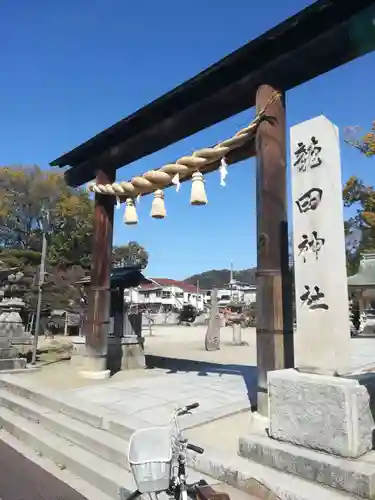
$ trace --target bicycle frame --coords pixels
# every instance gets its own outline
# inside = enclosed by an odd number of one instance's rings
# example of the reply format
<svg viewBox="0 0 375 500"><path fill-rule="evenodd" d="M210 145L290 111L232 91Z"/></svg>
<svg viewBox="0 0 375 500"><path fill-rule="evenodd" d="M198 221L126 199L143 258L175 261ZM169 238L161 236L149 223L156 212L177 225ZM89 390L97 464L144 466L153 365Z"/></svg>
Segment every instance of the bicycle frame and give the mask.
<svg viewBox="0 0 375 500"><path fill-rule="evenodd" d="M177 470L177 474L172 475L171 486L171 492L176 500L188 500L188 486L186 482L187 477L186 474L186 468L188 444L188 440L184 438L179 424L178 417L190 413L192 409L193 409L199 406L196 402L194 405L190 405L176 410L171 420L174 424L177 433L173 437L173 458L177 463L172 467Z"/></svg>
<svg viewBox="0 0 375 500"><path fill-rule="evenodd" d="M169 488L164 492L176 500L188 500L188 496L195 497L194 487L208 484L204 481L200 481L193 484L187 484L186 465L188 457L188 452L189 449L197 453L204 453L203 449L197 446L190 444L187 439L183 436L178 420L179 417L191 413L191 410L199 407L198 402L178 409L174 413L170 421L170 425L173 422L175 429L175 434L172 435L172 468L171 479ZM143 494L136 489L126 500L135 500ZM157 496L159 492L149 494L150 498Z"/></svg>

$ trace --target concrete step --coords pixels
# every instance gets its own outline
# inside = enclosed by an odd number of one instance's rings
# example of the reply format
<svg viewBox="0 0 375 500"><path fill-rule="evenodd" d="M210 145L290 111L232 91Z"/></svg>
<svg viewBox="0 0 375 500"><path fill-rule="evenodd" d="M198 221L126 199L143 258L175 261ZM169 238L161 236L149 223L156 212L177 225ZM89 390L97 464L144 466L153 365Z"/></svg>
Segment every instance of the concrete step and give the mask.
<svg viewBox="0 0 375 500"><path fill-rule="evenodd" d="M62 394L61 396L53 394L48 391L37 390L33 387L29 386L26 382L19 379L15 382L13 375L5 375L0 377L0 388L4 389L10 392L30 400L60 413L63 413L75 419L89 424L95 427L101 428L103 424L103 417L93 411L81 409L77 404L70 404L70 397L66 398ZM90 406L85 403L85 407Z"/></svg>
<svg viewBox="0 0 375 500"><path fill-rule="evenodd" d="M370 460L375 455L372 451L364 457L368 458L350 459L335 456L271 439L264 435L251 434L240 438L239 443L239 452L242 457L247 458L260 464L322 484L364 498L375 498L375 463Z"/></svg>
<svg viewBox="0 0 375 500"><path fill-rule="evenodd" d="M0 405L20 416L39 424L56 435L60 436L105 459L129 470L129 465L127 460L128 442L105 431L79 421L60 413L58 413L32 401L19 396L2 389L0 392Z"/></svg>
<svg viewBox="0 0 375 500"><path fill-rule="evenodd" d="M123 498L136 489L132 474L124 468L106 460L93 453L86 450L66 439L56 435L40 425L5 408L0 408L0 425L10 434L42 455L50 459L60 467L64 467L107 495L117 498L119 495Z"/></svg>
<svg viewBox="0 0 375 500"><path fill-rule="evenodd" d="M130 424L112 414L99 415L96 405L86 405L84 410L79 407L79 401L67 395L55 396L47 391L33 388L24 381L15 380L7 376L0 378L0 427L21 443L50 459L107 495L115 495L123 499L136 487L127 462L127 442L130 435L137 426L136 420ZM187 471L189 483L204 479L218 491L229 493L231 500L250 500L255 498L227 484L218 484L209 476L198 472L189 467ZM160 500L167 500L166 495L159 495Z"/></svg>
<svg viewBox="0 0 375 500"><path fill-rule="evenodd" d="M236 455L229 456L229 454L219 450L207 449L204 455L196 455L196 464L192 467L197 471L224 482L239 490L262 500L345 500L354 499L358 500L358 496L351 495L307 480L293 475L284 473L267 466L257 463Z"/></svg>
<svg viewBox="0 0 375 500"><path fill-rule="evenodd" d="M0 375L0 389L26 399L53 411L67 416L96 428L107 430L118 437L125 439L129 439L134 430L139 429L139 421L135 418L128 416L117 416L111 411L85 401L84 408L82 408L82 403L78 397L62 392L56 393L43 388L36 388L25 380L19 378L15 380L15 377L11 375Z"/></svg>

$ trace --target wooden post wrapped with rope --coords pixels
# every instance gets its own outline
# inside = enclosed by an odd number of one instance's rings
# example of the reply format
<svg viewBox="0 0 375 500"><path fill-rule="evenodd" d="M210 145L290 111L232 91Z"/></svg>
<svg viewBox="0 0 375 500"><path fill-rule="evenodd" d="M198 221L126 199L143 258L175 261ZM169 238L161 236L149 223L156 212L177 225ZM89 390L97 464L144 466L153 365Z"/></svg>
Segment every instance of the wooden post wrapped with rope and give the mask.
<svg viewBox="0 0 375 500"><path fill-rule="evenodd" d="M84 326L84 333L86 337L86 352L83 375L88 377L105 378L111 374L107 368L107 339L110 315L110 276L112 260L113 219L115 198L96 193L95 198L93 246L91 273L91 283L88 300L88 314L87 321ZM115 171L98 170L96 177L97 183L102 184L114 182L115 178Z"/></svg>

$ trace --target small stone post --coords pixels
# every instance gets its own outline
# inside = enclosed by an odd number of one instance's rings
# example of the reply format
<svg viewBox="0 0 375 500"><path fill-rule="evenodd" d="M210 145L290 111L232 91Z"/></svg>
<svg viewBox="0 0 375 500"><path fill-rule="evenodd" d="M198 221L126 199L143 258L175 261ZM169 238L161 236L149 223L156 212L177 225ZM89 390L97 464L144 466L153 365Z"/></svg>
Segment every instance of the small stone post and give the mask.
<svg viewBox="0 0 375 500"><path fill-rule="evenodd" d="M207 351L220 350L220 318L218 308L218 304L217 289L213 289L211 297L211 306L209 322L205 338L205 348Z"/></svg>

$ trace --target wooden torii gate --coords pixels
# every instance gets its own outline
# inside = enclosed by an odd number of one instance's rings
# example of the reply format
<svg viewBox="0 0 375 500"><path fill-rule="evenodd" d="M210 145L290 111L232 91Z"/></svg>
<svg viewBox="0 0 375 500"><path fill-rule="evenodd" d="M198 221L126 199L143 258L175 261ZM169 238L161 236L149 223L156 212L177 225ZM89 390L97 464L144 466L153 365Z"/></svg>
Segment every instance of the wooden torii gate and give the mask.
<svg viewBox="0 0 375 500"><path fill-rule="evenodd" d="M258 111L266 105L276 90L282 96L267 107L267 118L258 125L255 138L226 156L228 165L256 155L257 161L257 318L258 411L267 414L267 371L294 366L291 288L288 261L288 239L286 178L285 92L311 79L350 61L374 49L375 45L374 26L375 1L362 0L343 2L339 0L320 0L231 54L203 72L54 161L51 166L72 167L65 172L67 183L77 187L95 178L97 184L113 184L117 169L152 153L255 105ZM108 330L110 293L109 288L113 229L114 197L95 193L95 215L89 317L85 332L87 356L94 374L105 368Z"/></svg>

